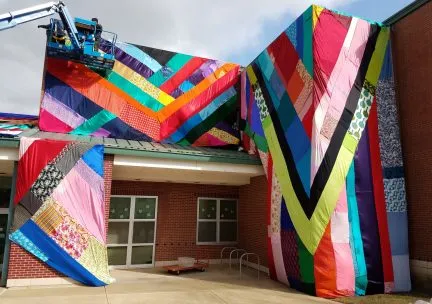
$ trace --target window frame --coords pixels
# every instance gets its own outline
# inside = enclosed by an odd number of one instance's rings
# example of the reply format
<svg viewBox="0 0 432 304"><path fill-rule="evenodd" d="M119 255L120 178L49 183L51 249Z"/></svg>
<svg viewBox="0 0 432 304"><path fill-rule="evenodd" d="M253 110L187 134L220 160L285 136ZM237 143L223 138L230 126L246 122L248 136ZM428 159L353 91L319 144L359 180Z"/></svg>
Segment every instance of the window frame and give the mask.
<svg viewBox="0 0 432 304"><path fill-rule="evenodd" d="M122 198L129 198L131 203L130 208L130 214L129 219L110 219L108 215L107 239L108 237L109 222L118 222L129 223L128 232L128 240L127 244L111 244L107 243L106 247L126 247L127 252L126 257L126 265L109 265L110 270L111 269L142 268L153 268L155 264L155 254L156 248L157 228L158 206L158 196L132 195L110 195L111 198L115 197ZM154 243L133 243L133 227L135 222L154 222ZM154 219L135 219L135 207L137 198L150 198L155 199L155 215ZM142 246L153 246L152 255L152 264L132 264L132 253L133 247L139 247Z"/></svg>
<svg viewBox="0 0 432 304"><path fill-rule="evenodd" d="M238 200L237 198L227 198L205 197L197 197L196 224L196 245L234 245L238 244L239 235L238 226L239 217ZM199 242L199 222L216 222L216 242ZM216 219L199 219L200 207L200 200L216 200ZM220 222L236 222L236 241L220 241ZM220 201L235 201L236 207L236 219L230 219L228 220L220 218Z"/></svg>

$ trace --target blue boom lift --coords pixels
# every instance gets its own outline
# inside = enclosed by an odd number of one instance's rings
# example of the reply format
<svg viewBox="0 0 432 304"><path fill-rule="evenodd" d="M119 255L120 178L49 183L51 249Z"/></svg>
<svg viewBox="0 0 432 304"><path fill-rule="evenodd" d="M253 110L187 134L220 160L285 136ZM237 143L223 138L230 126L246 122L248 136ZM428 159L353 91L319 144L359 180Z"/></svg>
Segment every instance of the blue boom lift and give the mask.
<svg viewBox="0 0 432 304"><path fill-rule="evenodd" d="M60 15L60 19L51 19L49 25L41 25L38 27L46 29L47 37L47 56L52 57L66 59L81 63L98 70L112 69L115 61L114 51L117 35L110 32L104 31L96 18L89 20L78 18L72 18L65 4L62 1L58 2L51 2L4 14L0 14L0 31L8 29L24 23L56 14ZM111 41L102 38L102 34L111 36ZM109 51L103 52L99 49L103 44L107 44L103 49Z"/></svg>

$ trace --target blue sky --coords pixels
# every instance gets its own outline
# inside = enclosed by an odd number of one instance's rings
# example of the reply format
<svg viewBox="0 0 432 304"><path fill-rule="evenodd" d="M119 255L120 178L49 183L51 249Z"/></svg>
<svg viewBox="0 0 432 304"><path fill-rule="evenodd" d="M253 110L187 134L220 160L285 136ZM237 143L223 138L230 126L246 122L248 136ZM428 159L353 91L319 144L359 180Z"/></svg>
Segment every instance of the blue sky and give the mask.
<svg viewBox="0 0 432 304"><path fill-rule="evenodd" d="M142 0L121 0L121 7L118 0L65 0L72 15L85 18L98 17L106 30L114 31L118 34L119 40L192 55L229 61L247 65L275 38L283 31L303 12L313 3L353 15L377 21L382 21L410 3L412 0ZM46 24L49 20L37 20L0 33L0 112L6 112L30 114L38 114L39 106L46 38L44 31L36 29L38 24ZM0 0L0 14L45 2L48 0Z"/></svg>
<svg viewBox="0 0 432 304"><path fill-rule="evenodd" d="M374 21L381 22L389 17L412 2L414 0L358 0L345 5L339 5L336 9L350 15ZM227 61L238 62L242 64L249 62L258 55L261 50L262 50L293 22L297 16L288 12L277 20L269 20L263 24L264 28L259 38L259 43L257 47L247 48L239 52L233 52L226 57ZM315 2L319 5L319 0Z"/></svg>

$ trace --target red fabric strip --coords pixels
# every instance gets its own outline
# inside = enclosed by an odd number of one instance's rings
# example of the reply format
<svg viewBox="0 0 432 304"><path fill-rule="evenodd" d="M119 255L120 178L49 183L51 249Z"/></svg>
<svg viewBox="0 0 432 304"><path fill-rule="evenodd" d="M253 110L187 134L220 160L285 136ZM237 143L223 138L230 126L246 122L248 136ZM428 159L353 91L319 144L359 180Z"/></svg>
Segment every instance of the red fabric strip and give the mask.
<svg viewBox="0 0 432 304"><path fill-rule="evenodd" d="M296 68L299 58L295 48L285 33L282 33L267 49L271 58L273 59L275 69L278 73L288 93L289 91L289 82Z"/></svg>
<svg viewBox="0 0 432 304"><path fill-rule="evenodd" d="M385 283L394 283L394 278L392 260L390 241L387 217L385 196L381 160L381 156L379 142L377 109L376 98L372 105L368 119L369 141L371 168L373 183L375 205L378 223L378 228L380 237L380 241L383 269Z"/></svg>
<svg viewBox="0 0 432 304"><path fill-rule="evenodd" d="M339 16L326 9L320 14L313 33L312 43L313 47L313 77L314 81L313 100L313 111L312 116L324 93L327 89L327 84L339 56L351 22L351 17Z"/></svg>
<svg viewBox="0 0 432 304"><path fill-rule="evenodd" d="M201 58L197 57L194 57L189 61L173 76L168 80L160 86L160 89L165 92L169 94L173 91L180 85L194 72L204 63L208 60L206 59Z"/></svg>
<svg viewBox="0 0 432 304"><path fill-rule="evenodd" d="M236 83L239 79L238 70L239 72L239 66L231 70L226 74L215 82L209 87L199 95L183 106L171 115L165 120L161 124L161 135L160 140L164 140L177 130L181 125L194 115L200 111L206 106L214 100L214 99Z"/></svg>
<svg viewBox="0 0 432 304"><path fill-rule="evenodd" d="M65 141L49 140L35 140L30 146L24 154L20 158L18 163L17 176L16 191L13 203L18 204L29 190L38 177L41 171L45 168L47 164L55 158L69 142Z"/></svg>

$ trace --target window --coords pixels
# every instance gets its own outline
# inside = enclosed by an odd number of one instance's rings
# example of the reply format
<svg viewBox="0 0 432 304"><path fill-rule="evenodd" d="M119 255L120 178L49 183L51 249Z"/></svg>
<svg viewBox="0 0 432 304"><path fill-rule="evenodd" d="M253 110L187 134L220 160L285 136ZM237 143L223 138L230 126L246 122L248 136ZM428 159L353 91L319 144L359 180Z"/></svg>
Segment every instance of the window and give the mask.
<svg viewBox="0 0 432 304"><path fill-rule="evenodd" d="M237 242L237 200L229 199L203 198L198 198L197 217L197 244L228 244Z"/></svg>
<svg viewBox="0 0 432 304"><path fill-rule="evenodd" d="M114 266L125 266L130 267L137 266L141 267L152 266L154 262L154 247L156 231L157 197L113 196L111 198L107 241L108 245L108 253L109 265Z"/></svg>

